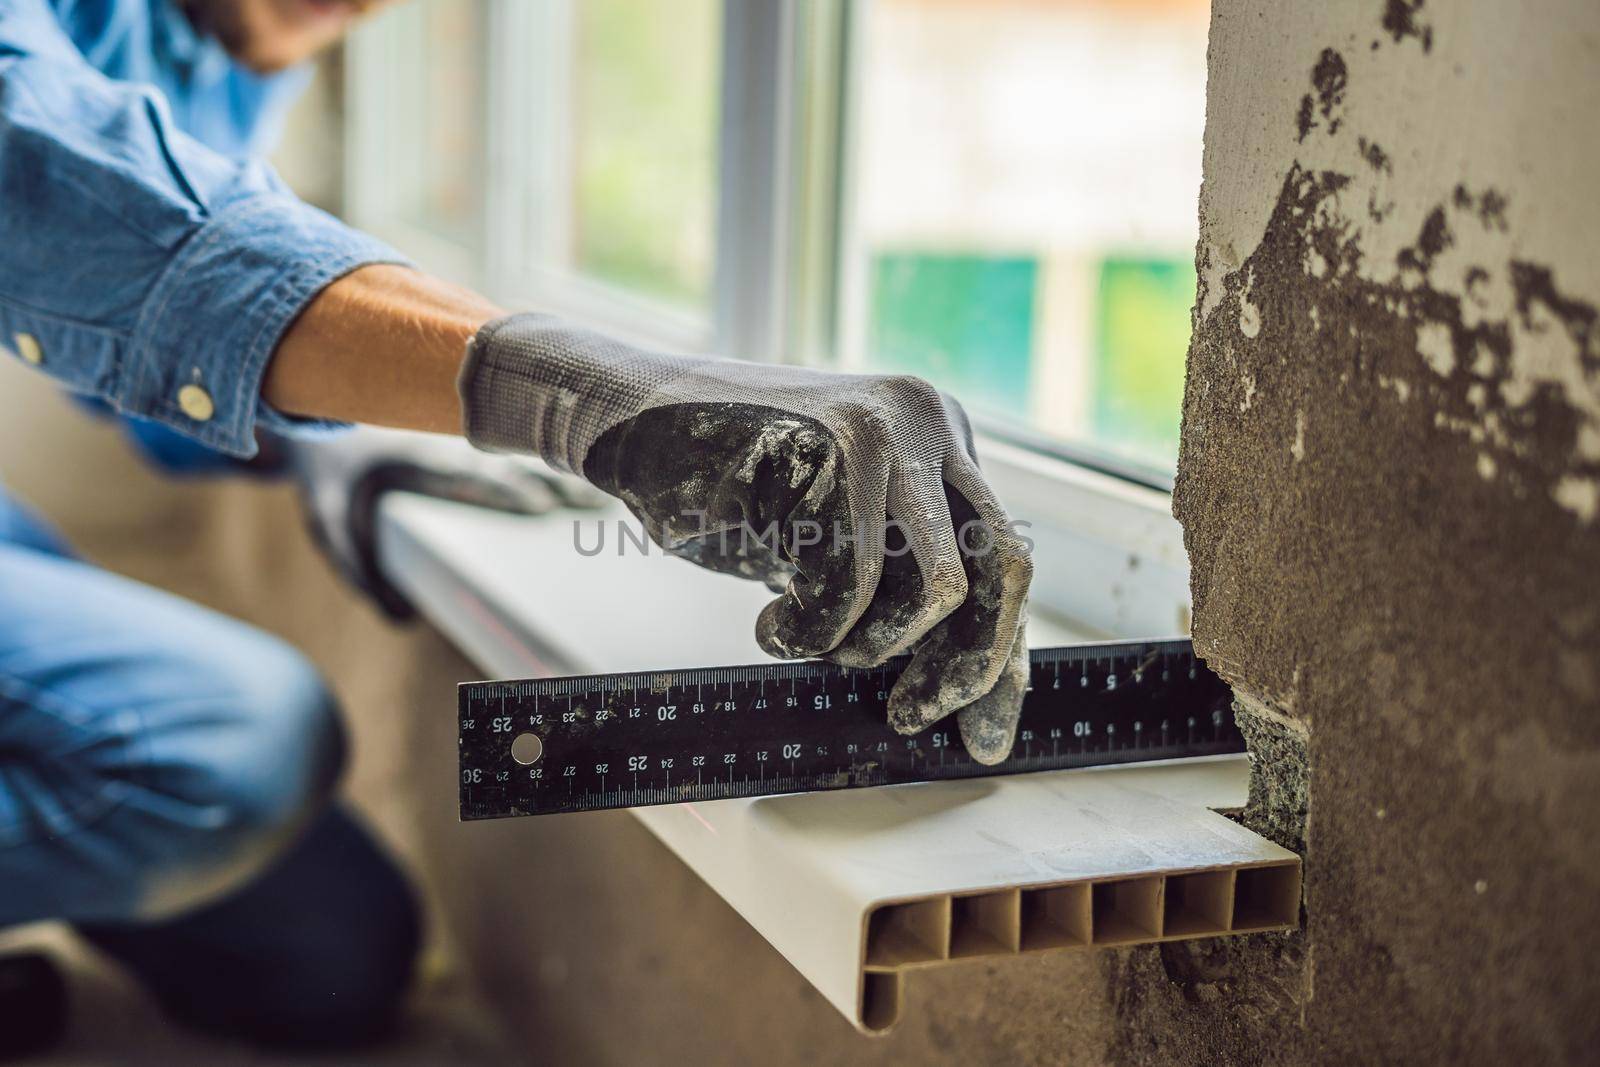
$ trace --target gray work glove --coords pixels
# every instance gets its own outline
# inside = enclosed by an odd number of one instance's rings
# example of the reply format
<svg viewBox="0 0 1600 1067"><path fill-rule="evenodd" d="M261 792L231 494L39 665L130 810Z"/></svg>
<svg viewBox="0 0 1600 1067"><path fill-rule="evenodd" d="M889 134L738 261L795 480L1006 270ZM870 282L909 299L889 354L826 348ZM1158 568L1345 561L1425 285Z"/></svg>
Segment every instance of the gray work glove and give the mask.
<svg viewBox="0 0 1600 1067"><path fill-rule="evenodd" d="M411 492L517 514L541 514L560 506L592 506L598 493L568 478L547 476L518 458L485 455L451 436L361 426L335 435L281 438L313 538L347 580L370 595L390 618L407 619L415 612L404 596L384 577L376 556L376 507L382 495L391 490Z"/></svg>
<svg viewBox="0 0 1600 1067"><path fill-rule="evenodd" d="M1009 754L1029 674L1023 622L1032 567L1026 546L976 466L967 419L958 404L918 378L837 374L798 368L648 353L542 315L527 314L488 323L470 345L460 379L466 437L481 449L535 454L622 499L661 546L711 568L786 585L756 621L756 640L769 654L789 658L820 656L848 666L875 666L900 653L913 653L890 696L889 720L900 733L913 734L956 711L967 750L981 763L998 763Z"/></svg>

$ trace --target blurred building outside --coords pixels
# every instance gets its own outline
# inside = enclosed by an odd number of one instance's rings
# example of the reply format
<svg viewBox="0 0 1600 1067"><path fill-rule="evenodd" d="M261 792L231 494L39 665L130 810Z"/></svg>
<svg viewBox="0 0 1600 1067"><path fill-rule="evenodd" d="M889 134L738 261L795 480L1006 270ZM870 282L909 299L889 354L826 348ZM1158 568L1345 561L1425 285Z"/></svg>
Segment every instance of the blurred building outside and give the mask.
<svg viewBox="0 0 1600 1067"><path fill-rule="evenodd" d="M1194 273L1208 19L1207 0L869 0L860 6L851 134L843 160L848 202L840 237L839 292L834 358L848 369L924 374L994 425L1170 472L1175 458ZM570 117L556 178L530 177L532 203L547 180L564 190L557 268L706 319L714 306L722 4L717 0L587 0L562 6L569 49L528 55L568 68L538 73L532 85L556 86ZM401 210L422 228L469 247L483 226L483 172L497 153L481 140L488 18L485 4L427 0L385 15L404 55L397 65L426 75L387 83L396 113L415 117L408 144L388 151Z"/></svg>

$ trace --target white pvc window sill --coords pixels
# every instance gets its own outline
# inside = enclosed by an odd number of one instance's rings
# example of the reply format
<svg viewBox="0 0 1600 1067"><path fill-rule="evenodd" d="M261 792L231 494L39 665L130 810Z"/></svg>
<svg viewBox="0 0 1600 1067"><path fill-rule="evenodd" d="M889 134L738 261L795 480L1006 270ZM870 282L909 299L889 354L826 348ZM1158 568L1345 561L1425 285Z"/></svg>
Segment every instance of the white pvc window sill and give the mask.
<svg viewBox="0 0 1600 1067"><path fill-rule="evenodd" d="M880 1033L896 1021L903 971L960 959L1276 928L1298 922L1299 869L1296 857L1210 810L1243 806L1248 764L1240 755L1152 766L1037 773L1011 777L644 808L634 814L733 907L860 1029ZM760 662L766 658L750 635L754 617L771 594L758 584L708 573L657 552L616 554L614 524L623 510L517 517L396 493L382 504L379 551L386 575L489 676L508 677L646 670ZM1029 636L1039 646L1085 637L1036 614ZM584 545L593 546L596 521L607 521L607 551L586 557L573 546L573 519L583 522Z"/></svg>

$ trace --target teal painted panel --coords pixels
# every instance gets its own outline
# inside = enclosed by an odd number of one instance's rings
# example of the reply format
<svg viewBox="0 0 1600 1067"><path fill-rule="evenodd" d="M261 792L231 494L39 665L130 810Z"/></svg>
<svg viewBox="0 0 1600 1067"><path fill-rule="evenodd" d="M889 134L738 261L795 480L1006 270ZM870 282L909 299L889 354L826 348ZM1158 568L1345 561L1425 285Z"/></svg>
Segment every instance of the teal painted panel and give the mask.
<svg viewBox="0 0 1600 1067"><path fill-rule="evenodd" d="M1033 258L902 251L878 254L872 259L868 359L873 371L920 374L967 405L1006 415L1025 416L1028 408L1028 390L1039 267Z"/></svg>
<svg viewBox="0 0 1600 1067"><path fill-rule="evenodd" d="M1095 444L1169 470L1176 460L1190 320L1196 289L1196 275L1190 259L1110 256L1101 260L1096 299L1096 349L1092 363L1090 432Z"/></svg>

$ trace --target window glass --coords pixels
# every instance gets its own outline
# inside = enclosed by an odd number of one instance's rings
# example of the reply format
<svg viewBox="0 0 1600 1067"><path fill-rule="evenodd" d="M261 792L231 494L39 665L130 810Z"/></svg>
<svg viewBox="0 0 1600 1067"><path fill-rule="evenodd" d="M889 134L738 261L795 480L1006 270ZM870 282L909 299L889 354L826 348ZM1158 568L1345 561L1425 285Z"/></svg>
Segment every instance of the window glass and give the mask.
<svg viewBox="0 0 1600 1067"><path fill-rule="evenodd" d="M703 311L709 308L714 272L721 0L581 0L573 5L574 35L571 178L571 264L581 273L649 297Z"/></svg>
<svg viewBox="0 0 1600 1067"><path fill-rule="evenodd" d="M874 0L864 10L853 170L856 209L843 245L854 293L844 301L847 358L858 369L915 372L954 392L980 418L1168 472L1175 462L1185 353L1195 289L1193 263L1204 116L1207 7L1205 0Z"/></svg>
<svg viewBox="0 0 1600 1067"><path fill-rule="evenodd" d="M384 135L391 144L386 154L392 211L403 220L464 247L477 247L481 238L484 89L483 66L484 4L428 0L386 13L387 69L392 72L383 88Z"/></svg>

